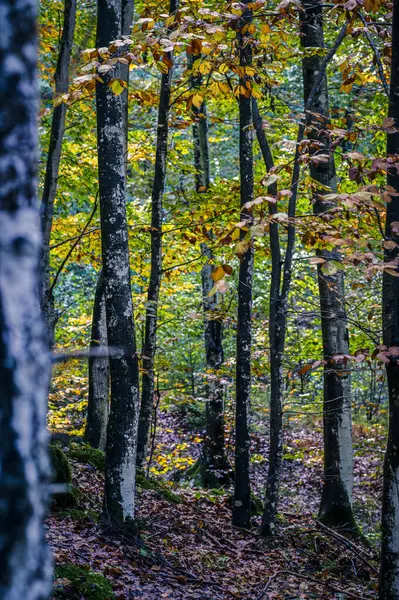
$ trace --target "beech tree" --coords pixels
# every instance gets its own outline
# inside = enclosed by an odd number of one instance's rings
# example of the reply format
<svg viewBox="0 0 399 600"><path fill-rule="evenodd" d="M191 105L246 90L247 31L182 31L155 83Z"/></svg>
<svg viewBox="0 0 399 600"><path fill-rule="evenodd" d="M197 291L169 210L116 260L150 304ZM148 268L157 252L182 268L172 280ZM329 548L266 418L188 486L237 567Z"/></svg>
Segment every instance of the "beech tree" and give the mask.
<svg viewBox="0 0 399 600"><path fill-rule="evenodd" d="M92 317L91 342L90 346L91 352L88 371L89 387L87 418L84 439L95 448L105 449L106 433L109 409L109 360L103 353L107 345L106 312L104 290L104 277L101 270L97 282ZM127 83L121 94L123 121L124 143L125 177L127 177L128 139L128 111L129 107L128 98L129 66L123 63L120 66L120 76L122 81ZM130 32L134 9L134 0L122 0L122 35L127 36ZM100 356L96 357L96 350L100 350Z"/></svg>
<svg viewBox="0 0 399 600"><path fill-rule="evenodd" d="M352 508L353 462L350 373L344 362L344 355L349 355L349 340L346 314L343 271L339 269L334 273L330 273L322 265L332 265L340 260L340 253L336 250L320 250L317 255L325 261L317 265L321 322L323 343L324 367L324 473L323 488L319 512L319 519L327 525L348 527L352 529L356 529ZM315 159L310 162L310 174L314 182L320 183L320 188L313 191L313 212L323 220L323 214L333 209L335 204L325 196L328 189L333 193L337 191L335 164L327 126L329 118L328 91L327 77L325 74L314 98L312 112L308 121L308 137L312 144L310 152ZM305 0L302 4L303 9L300 13L301 31L301 41L303 48L325 49L323 29L322 8L319 0ZM314 56L305 56L302 61L304 94L304 100L306 104L317 76L321 69L323 58L314 50ZM322 162L317 161L317 155L322 155Z"/></svg>
<svg viewBox="0 0 399 600"><path fill-rule="evenodd" d="M104 278L102 271L98 277L94 301L93 311L89 362L88 360L89 383L87 417L84 437L85 441L95 448L105 449L106 441L106 432L108 420L109 408L109 359L107 355L107 349L108 345ZM100 353L100 357L95 355Z"/></svg>
<svg viewBox="0 0 399 600"><path fill-rule="evenodd" d="M40 222L37 207L36 179L37 157L36 151L37 87L36 64L36 2L29 0L8 0L2 3L0 14L0 274L0 530L0 597L5 600L44 600L50 596L51 586L50 555L44 539L44 515L48 497L49 462L47 452L46 413L48 384L50 373L50 357L37 296L39 256L41 243Z"/></svg>
<svg viewBox="0 0 399 600"><path fill-rule="evenodd" d="M399 365L398 361L399 351L399 290L398 245L399 239L397 227L399 219L399 175L397 161L399 151L399 1L395 0L393 4L392 39L392 57L388 115L394 126L387 136L388 173L387 182L392 195L386 206L386 223L385 234L386 242L394 242L394 244L385 243L385 261L387 268L394 269L394 274L385 271L383 277L383 342L387 349L389 361L386 365L389 401L389 421L388 438L383 471L383 486L381 540L381 560L379 584L379 600L399 600Z"/></svg>
<svg viewBox="0 0 399 600"><path fill-rule="evenodd" d="M298 128L287 214L288 220L285 253L281 252L281 247L276 223L272 218L277 206L271 210L270 247L272 258L272 268L270 288L270 303L269 326L271 385L270 408L270 436L269 463L266 487L264 511L262 516L261 533L265 537L274 535L277 515L283 456L283 360L287 330L287 319L288 301L291 285L296 236L296 225L295 220L301 165L300 159L301 149L309 114L312 109L324 77L326 69L345 37L348 23L345 22L331 48L320 64L305 103L304 109L305 115ZM272 156L261 134L262 129L259 116L255 115L255 125L265 164L272 164Z"/></svg>
<svg viewBox="0 0 399 600"><path fill-rule="evenodd" d="M50 258L50 242L53 223L54 206L57 190L59 171L65 127L65 123L68 104L59 100L53 111L50 139L41 205L41 216L43 236L43 242L41 250L41 269L40 296L41 306L47 327L50 344L53 345L54 339L54 330L56 322L56 316L54 310L54 302L52 292ZM69 72L76 19L76 0L65 0L64 7L63 27L59 47L60 47L55 76L55 97L68 93L69 85Z"/></svg>
<svg viewBox="0 0 399 600"><path fill-rule="evenodd" d="M204 335L207 376L205 388L206 402L205 416L206 420L206 431L199 460L188 470L186 476L193 479L197 483L206 487L216 488L228 482L229 478L229 464L226 456L225 447L223 390L218 372L223 363L224 358L223 349L223 324L221 318L217 313L220 299L218 292L214 293L213 266L213 255L211 245L213 241L213 234L210 228L206 233L210 243L201 242L201 251L206 260L201 271L202 299L204 314ZM192 127L195 171L195 188L197 194L205 194L209 191L210 181L210 168L207 113L205 100L199 107L192 105L193 123ZM199 75L191 75L191 85L193 89L199 89L203 78ZM195 60L201 57L194 54L194 44L188 54L188 65L191 70Z"/></svg>
<svg viewBox="0 0 399 600"><path fill-rule="evenodd" d="M149 431L154 394L154 360L156 349L156 340L159 296L162 273L162 239L163 199L166 176L169 108L173 67L173 53L168 51L165 66L168 71L162 74L161 81L157 128L157 135L155 165L152 192L151 215L151 267L147 298L145 332L143 348L143 367L141 403L139 421L137 453L137 464L141 467L147 455ZM171 0L169 14L173 15L178 7L178 0Z"/></svg>
<svg viewBox="0 0 399 600"><path fill-rule="evenodd" d="M249 418L251 386L251 330L252 308L252 285L254 253L252 240L248 242L244 239L247 232L240 231L240 238L242 245L240 256L238 291L236 367L236 418L235 427L236 435L235 458L235 479L233 509L233 524L242 527L250 527L250 483L249 472L250 450ZM238 33L237 40L241 72L240 81L239 110L239 147L240 169L240 192L241 220L250 220L249 214L244 204L253 200L254 189L253 158L252 107L250 87L250 79L245 73L245 68L250 66L252 62L252 50L247 28L252 14L246 5L250 3L246 1L242 17L242 26Z"/></svg>
<svg viewBox="0 0 399 600"><path fill-rule="evenodd" d="M137 434L137 423L139 400L139 376L131 288L125 190L125 134L122 97L115 94L109 85L113 77L117 79L119 66L115 65L113 74L103 73L96 87L98 156L99 190L101 221L102 258L104 278L108 344L113 350L110 357L111 403L107 431L105 480L104 518L111 521L125 521L134 518L134 506ZM120 39L122 23L122 0L98 0L97 47L107 47L112 41Z"/></svg>

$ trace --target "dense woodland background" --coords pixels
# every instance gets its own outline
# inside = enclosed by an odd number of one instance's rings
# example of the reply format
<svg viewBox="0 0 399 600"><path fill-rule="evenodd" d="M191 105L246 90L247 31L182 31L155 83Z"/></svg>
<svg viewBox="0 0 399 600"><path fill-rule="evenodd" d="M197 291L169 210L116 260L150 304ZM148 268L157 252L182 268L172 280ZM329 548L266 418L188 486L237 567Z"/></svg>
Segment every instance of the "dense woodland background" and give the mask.
<svg viewBox="0 0 399 600"><path fill-rule="evenodd" d="M162 599L399 599L399 132L399 3L384 0L292 0L219 3L195 0L144 3L131 0L41 0L37 15L33 0L5 0L0 10L0 372L0 599ZM52 578L45 536L52 550L55 570ZM51 439L48 462L47 430Z"/></svg>

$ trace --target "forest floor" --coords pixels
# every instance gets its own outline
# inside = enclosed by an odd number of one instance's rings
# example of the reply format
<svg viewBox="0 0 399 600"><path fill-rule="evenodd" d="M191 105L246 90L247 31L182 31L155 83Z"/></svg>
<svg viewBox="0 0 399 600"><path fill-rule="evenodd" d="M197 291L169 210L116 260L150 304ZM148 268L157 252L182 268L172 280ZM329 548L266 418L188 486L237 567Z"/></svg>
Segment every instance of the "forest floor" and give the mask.
<svg viewBox="0 0 399 600"><path fill-rule="evenodd" d="M74 485L81 491L80 510L52 514L47 520L47 536L57 564L71 563L84 566L96 573L102 573L110 581L117 600L140 598L148 600L224 600L233 599L250 600L371 599L376 597L378 558L378 530L384 436L384 426L376 424L360 424L354 426L355 467L354 507L359 524L372 545L368 549L357 542L348 542L317 524L316 518L322 478L321 446L322 440L319 422L305 423L303 419L289 421L285 433L285 459L278 532L274 539L261 539L256 531L261 516L253 516L253 529L246 531L231 527L231 492L207 491L166 482L180 502L173 502L160 490L137 488L137 518L138 534L103 530L93 515L100 513L103 481L102 472L91 464L71 459ZM169 414L161 414L154 446L151 473L167 480L174 467L186 466L194 461L198 453L200 439L186 428L181 419ZM252 476L255 493L261 495L267 469L267 443L262 441L266 436L255 434L253 440ZM61 579L54 582L57 590L63 589L69 582ZM95 595L66 597L95 598Z"/></svg>

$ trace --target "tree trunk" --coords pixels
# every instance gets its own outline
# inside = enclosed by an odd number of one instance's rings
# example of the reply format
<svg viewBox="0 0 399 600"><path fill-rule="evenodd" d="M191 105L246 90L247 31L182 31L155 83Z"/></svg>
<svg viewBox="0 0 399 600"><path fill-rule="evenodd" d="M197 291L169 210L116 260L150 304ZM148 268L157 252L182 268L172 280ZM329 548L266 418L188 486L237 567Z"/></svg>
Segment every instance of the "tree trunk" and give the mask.
<svg viewBox="0 0 399 600"><path fill-rule="evenodd" d="M93 447L105 450L106 440L106 435L109 407L109 360L107 356L102 356L96 357L95 354L98 350L106 351L108 345L107 330L106 311L104 289L104 277L102 271L98 278L95 295L93 311L91 337L90 349L93 353L89 358L88 364L89 376L89 389L87 419L84 440Z"/></svg>
<svg viewBox="0 0 399 600"><path fill-rule="evenodd" d="M300 160L300 144L303 138L309 115L321 85L327 66L337 51L347 32L348 22L346 21L342 27L333 45L320 65L320 69L315 78L305 105L305 119L299 124L291 184L291 194L288 204L288 211L287 242L283 261L281 254L277 224L271 222L269 230L272 261L272 268L270 292L270 308L269 321L271 376L270 431L269 465L265 499L265 504L260 533L264 536L274 535L275 530L282 465L283 431L282 409L283 397L283 372L282 359L284 354L287 320L288 299L291 284L296 232L295 219L301 165ZM261 145L263 155L266 163L272 164L271 154L264 135L264 141ZM261 133L262 127L260 117L255 115L256 119L255 127L258 135L258 139L262 139ZM277 209L277 205L271 212Z"/></svg>
<svg viewBox="0 0 399 600"><path fill-rule="evenodd" d="M399 368L398 357L399 335L399 278L385 272L383 280L383 330L384 344L393 350L386 368L387 372L389 400L389 422L388 439L384 465L384 479L382 509L381 563L379 585L379 600L399 600ZM393 8L392 51L389 108L388 116L394 119L396 133L387 134L387 154L398 156L399 152L399 75L399 1L395 0ZM399 196L393 196L392 201L387 204L386 227L386 238L399 244L399 238L396 228L392 228L392 223L399 221ZM387 183L399 193L399 175L396 164L388 174ZM398 247L393 250L385 250L385 261L398 263ZM399 271L396 265L394 270Z"/></svg>
<svg viewBox="0 0 399 600"><path fill-rule="evenodd" d="M54 331L56 320L54 309L54 302L51 289L50 270L50 245L55 199L57 190L59 171L67 108L67 104L62 102L53 109L52 123L42 199L40 208L43 234L43 243L41 249L41 269L40 298L41 306L47 327L51 347L54 342ZM63 29L60 42L60 50L55 75L55 96L69 92L69 71L76 18L76 0L65 0Z"/></svg>
<svg viewBox="0 0 399 600"><path fill-rule="evenodd" d="M102 256L104 278L108 344L113 350L110 360L111 390L111 403L107 431L104 512L104 518L112 522L121 522L134 518L134 508L137 432L137 420L139 397L139 374L136 347L131 287L125 193L124 130L123 107L121 97L114 95L108 84L110 75L105 73L102 77L104 83L98 82L96 86L99 192L101 216ZM121 0L98 0L97 48L107 46L112 41L121 37L122 10ZM119 77L117 65L111 77Z"/></svg>
<svg viewBox="0 0 399 600"><path fill-rule="evenodd" d="M122 111L124 122L123 126L125 134L124 135L124 151L125 169L127 173L128 157L128 123L129 103L128 99L129 81L129 65L120 64L120 78L128 84L121 94L122 107ZM134 12L134 0L122 0L122 36L130 36Z"/></svg>
<svg viewBox="0 0 399 600"><path fill-rule="evenodd" d="M225 451L223 390L217 373L223 362L223 324L216 314L219 300L218 293L208 296L214 285L212 277L212 249L205 243L201 243L202 254L207 260L202 269L201 273L202 291L204 315L204 334L207 377L206 388L206 434L203 442L200 460L187 472L196 470L198 483L206 487L216 488L228 483L230 468ZM208 134L208 125L205 101L199 108L193 105L192 110L194 118L193 127L193 137L195 176L195 187L197 193L205 193L209 190L210 182L210 168ZM201 87L201 76L191 76L191 85L193 89ZM195 58L192 54L188 54L188 65L191 69ZM208 231L208 236L212 239L212 232Z"/></svg>
<svg viewBox="0 0 399 600"><path fill-rule="evenodd" d="M281 275L281 254L278 227L276 223L271 222L269 226L269 234L272 263L269 308L270 375L271 379L270 402L270 433L269 464L264 511L262 519L261 533L264 537L274 535L282 468L283 444L283 417L282 410L284 385L282 359L285 345L286 317L285 305L282 299L280 291ZM271 170L274 165L272 154L264 130L256 99L252 98L253 122L267 173ZM272 183L268 188L268 194L277 198L277 183ZM276 204L269 204L269 212L271 216L278 211Z"/></svg>
<svg viewBox="0 0 399 600"><path fill-rule="evenodd" d="M48 384L50 375L50 357L37 295L39 258L41 242L40 221L37 209L36 182L37 156L36 152L37 108L38 95L36 73L36 2L32 0L3 0L0 13L0 286L0 553L0 597L4 600L47 600L51 591L51 572L50 555L44 537L44 519L48 498L49 459L47 453L46 413Z"/></svg>
<svg viewBox="0 0 399 600"><path fill-rule="evenodd" d="M142 467L147 455L150 423L154 394L154 363L156 348L156 339L159 295L162 275L162 210L166 173L169 110L173 65L161 76L161 83L158 116L155 167L152 192L151 243L151 270L147 298L145 332L143 350L143 367L141 404L139 421L137 455L137 466ZM178 9L178 0L170 0L170 15ZM173 63L173 53L169 52L166 57Z"/></svg>
<svg viewBox="0 0 399 600"><path fill-rule="evenodd" d="M237 336L236 374L236 435L235 458L235 482L233 512L233 525L250 528L250 479L249 474L250 452L249 415L250 407L251 379L251 330L252 306L253 245L250 241L248 247L243 250L240 259L238 291ZM248 212L243 206L253 199L254 186L253 181L253 145L251 92L247 94L241 93L239 97L240 181L240 197L241 211L240 220L249 219ZM241 68L252 64L252 54L251 43L247 33L241 29L238 34L239 57ZM242 17L243 29L247 27L252 15L251 11L245 7ZM250 84L250 79L243 74L240 78L240 87L242 91L247 89L246 84ZM240 240L244 240L245 232L241 231Z"/></svg>
<svg viewBox="0 0 399 600"><path fill-rule="evenodd" d="M326 364L324 370L324 407L323 411L324 431L324 481L319 513L320 520L331 526L344 526L354 530L355 524L352 508L353 462L350 374L343 361L334 360L333 356L349 354L349 346L344 289L344 277L341 270L331 275L324 273L321 263L318 267L318 278L324 359ZM334 158L331 150L327 127L329 116L327 76L325 74L315 98L309 124L308 138L320 145L312 154L329 154L328 162L318 163L310 162L310 174L313 180L321 184L321 189L315 192L313 200L313 208L315 215L321 215L332 208L333 204L322 199L326 187L335 193L337 188ZM302 4L304 10L300 15L302 37L301 41L304 48L325 48L323 31L322 8L318 0L304 0ZM323 60L320 55L302 58L305 105L306 104ZM327 261L340 261L340 252L323 250L317 254ZM322 120L314 118L314 113L320 116Z"/></svg>
<svg viewBox="0 0 399 600"><path fill-rule="evenodd" d="M213 268L210 262L212 258L212 251L204 244L202 249L204 254L208 259L207 263L203 266L201 274L205 328L204 334L205 344L206 364L208 376L206 387L206 434L202 448L202 462L204 469L203 477L205 486L215 488L228 483L230 476L230 468L225 451L224 412L223 389L219 381L218 371L223 363L223 325L221 320L215 317L218 304L217 293L209 298L209 293L214 285L212 274Z"/></svg>

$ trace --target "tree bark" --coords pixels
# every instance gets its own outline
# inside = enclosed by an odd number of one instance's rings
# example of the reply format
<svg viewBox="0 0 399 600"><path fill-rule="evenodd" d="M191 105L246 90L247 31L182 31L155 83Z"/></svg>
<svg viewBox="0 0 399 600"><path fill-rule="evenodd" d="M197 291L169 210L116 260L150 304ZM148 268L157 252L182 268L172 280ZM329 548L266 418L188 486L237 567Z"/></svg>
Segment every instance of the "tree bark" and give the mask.
<svg viewBox="0 0 399 600"><path fill-rule="evenodd" d="M141 404L139 421L137 455L137 464L140 468L147 457L149 432L154 395L154 361L155 357L159 294L160 290L162 273L162 222L163 198L166 176L169 109L173 66L170 67L167 73L162 74L161 81L157 133L155 167L152 192L151 240L151 270L147 298L145 331L143 349L143 367ZM178 9L178 0L170 0L170 15ZM173 52L167 52L167 57L173 64Z"/></svg>
<svg viewBox="0 0 399 600"><path fill-rule="evenodd" d="M224 411L223 391L218 373L223 363L224 358L223 349L223 323L216 315L218 304L217 294L208 297L214 285L212 277L213 268L211 263L212 257L212 250L204 243L201 250L208 260L204 265L201 272L204 318L204 331L206 366L208 379L206 385L206 433L202 448L201 464L203 472L203 484L207 487L217 488L229 482L231 471L225 450Z"/></svg>
<svg viewBox="0 0 399 600"><path fill-rule="evenodd" d="M52 294L50 276L50 245L54 208L58 182L59 171L67 108L67 104L62 102L54 108L53 113L43 192L40 209L43 235L43 242L41 250L41 269L40 298L41 306L47 327L51 347L54 342L54 331L56 320L54 309L54 300ZM65 0L64 7L64 14L63 29L60 42L60 50L55 75L55 96L67 93L69 86L69 71L76 18L76 0Z"/></svg>
<svg viewBox="0 0 399 600"><path fill-rule="evenodd" d="M249 418L251 386L251 351L252 285L254 252L252 242L249 242L248 248L244 250L240 258L238 291L237 333L236 376L236 409L235 426L236 434L235 457L235 483L233 509L233 525L250 528L250 480L249 476L250 448ZM242 73L240 79L241 92L239 97L240 183L240 195L241 213L240 220L249 219L248 211L244 208L245 204L253 199L254 188L253 173L253 143L251 94L244 93L250 80L248 76ZM252 64L252 52L250 40L247 33L243 32L244 26L249 24L252 14L246 6L242 16L243 27L238 33L238 42L240 66L244 68ZM241 231L240 240L244 240L245 232Z"/></svg>
<svg viewBox="0 0 399 600"><path fill-rule="evenodd" d="M110 360L111 390L111 403L107 431L105 481L104 518L112 522L122 522L134 518L134 507L137 434L137 420L139 397L139 373L136 346L131 288L125 190L124 123L122 97L114 95L108 84L110 76L106 73L103 77L104 83L98 82L96 88L99 191L101 219L102 257L105 286L105 300L107 319L107 333L109 346L115 349ZM122 12L121 0L98 0L97 47L103 47L121 36ZM111 77L119 77L118 66ZM115 355L118 350L121 357Z"/></svg>
<svg viewBox="0 0 399 600"><path fill-rule="evenodd" d="M205 487L217 488L227 483L230 478L229 474L230 468L225 451L224 416L223 390L219 382L218 371L223 363L223 323L216 315L219 299L219 293L208 296L214 285L212 274L213 269L212 265L213 253L208 244L204 242L201 246L202 255L207 259L201 271L201 276L204 318L204 334L207 377L206 388L206 432L199 461L187 471L195 469L198 474L197 480ZM194 120L192 129L193 133L193 140L195 175L195 189L198 194L206 193L209 189L210 183L210 167L208 133L208 125L206 103L204 102L199 108L193 105L192 110ZM191 89L200 88L202 77L198 76L191 76ZM188 67L192 68L194 61L193 54L188 54ZM212 232L208 231L208 236L212 239Z"/></svg>
<svg viewBox="0 0 399 600"><path fill-rule="evenodd" d="M384 464L384 478L382 508L381 562L379 584L379 600L399 600L399 594L399 368L398 357L399 335L399 278L385 272L383 279L383 333L384 343L388 349L392 348L390 362L386 365L389 399L389 425L387 446ZM396 133L387 134L387 155L399 156L399 1L395 0L393 4L392 45L392 57L388 116L394 119ZM399 238L396 228L392 228L392 223L399 221L399 196L394 196L387 206L385 238L399 243ZM387 183L399 193L399 178L398 165L396 164L388 172ZM398 247L393 250L385 250L385 261L399 263ZM399 269L396 265L395 269L399 274Z"/></svg>
<svg viewBox="0 0 399 600"><path fill-rule="evenodd" d="M269 308L270 376L271 380L270 407L270 434L269 463L264 512L262 519L261 532L262 536L269 536L274 534L279 494L282 466L283 444L283 416L282 411L284 382L282 360L285 345L286 317L285 305L280 293L281 275L281 253L278 227L276 223L271 222L269 226L269 234L272 263ZM256 99L252 98L253 122L267 173L271 170L274 165L272 154L264 130ZM277 183L272 183L268 188L268 193L272 196L277 197ZM277 204L269 204L269 216L277 213Z"/></svg>
<svg viewBox="0 0 399 600"><path fill-rule="evenodd" d="M39 258L41 235L36 193L37 142L37 105L38 97L36 67L36 3L32 0L3 0L0 13L0 293L0 544L0 597L4 600L47 600L51 591L51 570L50 555L44 537L44 519L48 498L49 461L47 451L46 417L48 384L50 375L50 357L37 295Z"/></svg>
<svg viewBox="0 0 399 600"><path fill-rule="evenodd" d="M300 143L303 139L309 113L312 109L327 67L345 37L348 25L347 20L342 27L333 45L320 65L320 69L315 78L305 105L305 117L298 127L298 131L291 185L291 194L288 204L288 211L287 242L283 260L281 255L277 224L270 222L270 246L272 258L272 268L270 292L270 306L269 321L270 343L271 391L270 412L270 438L269 465L265 499L265 504L260 532L264 536L274 535L276 520L282 467L283 449L283 422L282 417L283 395L283 371L282 360L284 352L287 320L288 298L291 284L296 232L295 220L299 181L300 177ZM267 146L265 135L262 150L265 162L272 165L271 154ZM262 124L258 115L255 126L259 140L261 138Z"/></svg>
<svg viewBox="0 0 399 600"><path fill-rule="evenodd" d="M129 83L129 65L121 64L120 67L120 78L127 83L126 88L121 92L122 112L124 121L123 125L125 133L124 138L125 145L124 149L125 169L127 173L128 157L128 125L129 103L128 99ZM130 36L134 12L134 0L122 0L122 36Z"/></svg>
<svg viewBox="0 0 399 600"><path fill-rule="evenodd" d="M109 409L109 360L107 356L94 356L97 350L106 350L108 344L107 331L106 310L104 288L104 277L101 271L97 282L93 310L91 337L90 350L94 353L89 358L88 364L89 378L89 388L87 418L84 437L85 441L95 448L105 450L106 440L106 433Z"/></svg>
<svg viewBox="0 0 399 600"><path fill-rule="evenodd" d="M343 526L352 529L356 528L352 509L353 463L350 374L342 360L334 360L333 356L349 354L349 340L346 315L343 272L339 269L336 274L329 275L323 272L322 265L318 264L318 279L323 346L323 353L325 362L324 373L323 419L324 423L324 480L318 519L331 526ZM314 100L312 113L308 123L309 139L319 144L317 150L312 151L312 155L322 154L330 156L328 162L310 162L310 174L313 180L321 184L321 188L314 193L313 208L315 215L321 215L333 207L333 203L323 199L325 187L330 188L332 193L337 191L334 157L331 150L327 127L329 116L327 76L325 74ZM300 13L301 33L301 43L304 48L325 48L323 31L322 8L318 0L305 0L301 3L304 11ZM309 57L304 57L302 62L304 90L304 100L306 105L323 60L319 54ZM338 251L321 250L317 254L327 261L340 261L340 255ZM314 113L321 117L317 120Z"/></svg>

